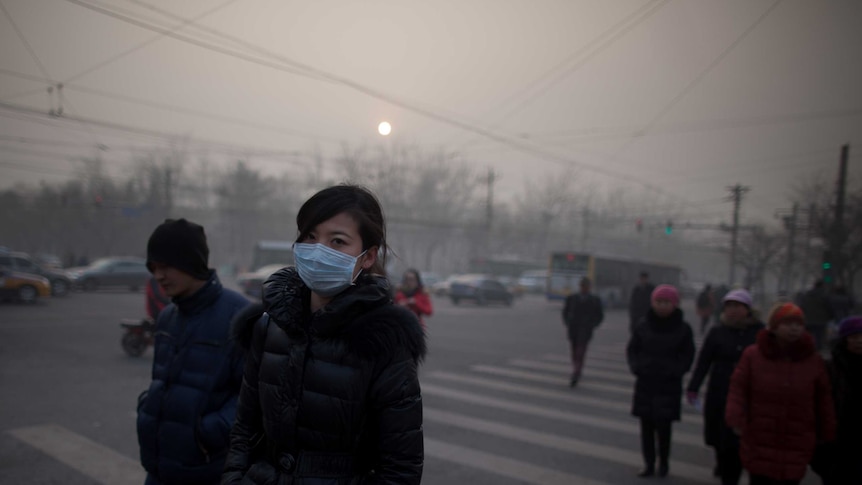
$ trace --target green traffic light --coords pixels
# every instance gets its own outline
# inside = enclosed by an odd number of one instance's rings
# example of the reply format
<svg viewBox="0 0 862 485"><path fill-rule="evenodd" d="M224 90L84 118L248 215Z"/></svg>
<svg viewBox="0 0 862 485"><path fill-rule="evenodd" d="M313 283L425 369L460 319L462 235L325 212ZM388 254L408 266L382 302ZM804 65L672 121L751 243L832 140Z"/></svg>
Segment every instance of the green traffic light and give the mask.
<svg viewBox="0 0 862 485"><path fill-rule="evenodd" d="M665 233L669 235L672 234L672 227L669 227L669 226L665 228Z"/></svg>
<svg viewBox="0 0 862 485"><path fill-rule="evenodd" d="M822 264L822 268L825 270L831 269L831 263L827 262L825 262Z"/></svg>

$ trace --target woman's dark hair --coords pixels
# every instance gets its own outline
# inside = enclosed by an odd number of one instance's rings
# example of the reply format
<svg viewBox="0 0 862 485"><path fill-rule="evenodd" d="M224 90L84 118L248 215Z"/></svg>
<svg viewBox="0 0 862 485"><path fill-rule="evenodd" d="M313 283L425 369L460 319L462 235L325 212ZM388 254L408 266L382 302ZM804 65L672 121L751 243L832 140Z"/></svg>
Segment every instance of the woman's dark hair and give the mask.
<svg viewBox="0 0 862 485"><path fill-rule="evenodd" d="M402 277L402 285L404 284L403 279L408 273L412 273L415 277L417 282L417 286L419 290L425 289L421 278L420 272L416 269L412 268L410 268L406 270L405 271Z"/></svg>
<svg viewBox="0 0 862 485"><path fill-rule="evenodd" d="M346 213L357 221L364 251L375 245L379 248L377 262L370 268L369 273L384 275L387 251L385 222L382 209L378 200L371 191L363 187L355 185L342 184L324 189L316 193L301 206L296 218L298 233L297 242L303 241L317 225L341 213Z"/></svg>

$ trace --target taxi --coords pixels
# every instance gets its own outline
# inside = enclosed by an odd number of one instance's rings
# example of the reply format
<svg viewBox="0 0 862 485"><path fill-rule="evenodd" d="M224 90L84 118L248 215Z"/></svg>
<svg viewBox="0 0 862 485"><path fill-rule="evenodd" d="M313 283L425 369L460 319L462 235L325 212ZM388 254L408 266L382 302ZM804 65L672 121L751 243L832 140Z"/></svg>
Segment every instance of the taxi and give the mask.
<svg viewBox="0 0 862 485"><path fill-rule="evenodd" d="M33 274L14 271L7 269L0 269L0 299L7 300L16 300L27 303L33 303L39 298L49 297L51 294L51 288L49 280L41 276Z"/></svg>

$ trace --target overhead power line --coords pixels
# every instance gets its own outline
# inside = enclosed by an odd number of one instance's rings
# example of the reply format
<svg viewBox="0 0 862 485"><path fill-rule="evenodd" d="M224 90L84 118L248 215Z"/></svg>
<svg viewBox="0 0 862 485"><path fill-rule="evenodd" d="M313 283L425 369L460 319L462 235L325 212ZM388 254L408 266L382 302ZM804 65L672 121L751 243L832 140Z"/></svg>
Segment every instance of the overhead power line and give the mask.
<svg viewBox="0 0 862 485"><path fill-rule="evenodd" d="M517 140L436 112L386 94L378 90L341 76L336 75L301 62L273 53L268 55L280 61L273 62L255 57L220 46L215 45L153 25L144 21L80 0L64 0L68 2L144 29L154 31L187 43L218 53L277 70L345 86L359 92L433 120L468 131L499 142L519 151L544 160L568 166L576 165L599 174L640 185L656 192L679 199L684 199L668 192L662 188L631 175L558 155L525 142Z"/></svg>

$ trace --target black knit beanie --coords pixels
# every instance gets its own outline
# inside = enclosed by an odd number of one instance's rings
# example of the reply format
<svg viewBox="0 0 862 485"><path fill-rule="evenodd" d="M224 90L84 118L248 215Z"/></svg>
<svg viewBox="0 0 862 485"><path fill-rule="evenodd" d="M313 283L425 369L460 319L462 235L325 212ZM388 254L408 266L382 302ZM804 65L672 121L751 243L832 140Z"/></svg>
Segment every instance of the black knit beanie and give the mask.
<svg viewBox="0 0 862 485"><path fill-rule="evenodd" d="M200 280L209 280L208 257L209 252L204 227L184 219L168 219L156 228L150 237L147 246L147 267L152 272L152 263L159 263L176 268Z"/></svg>

